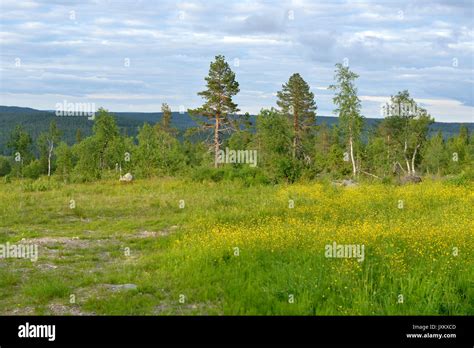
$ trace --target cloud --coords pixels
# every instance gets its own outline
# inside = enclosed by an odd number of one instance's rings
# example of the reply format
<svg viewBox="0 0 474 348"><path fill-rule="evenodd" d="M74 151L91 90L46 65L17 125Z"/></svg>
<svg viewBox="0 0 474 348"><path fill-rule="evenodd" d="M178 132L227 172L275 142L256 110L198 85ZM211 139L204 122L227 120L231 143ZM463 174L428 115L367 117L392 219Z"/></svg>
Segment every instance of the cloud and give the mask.
<svg viewBox="0 0 474 348"><path fill-rule="evenodd" d="M335 63L347 59L351 68L359 74L358 89L362 96L391 95L407 88L416 99L432 101L426 105L432 114L444 120L465 120L474 113L474 35L472 25L473 7L471 1L412 0L388 1L336 1L282 0L277 3L260 0L229 1L213 0L111 2L106 0L61 1L57 0L18 1L2 0L0 14L1 26L0 87L2 104L40 107L57 102L57 98L92 99L115 111L123 107L146 111L158 111L161 102L192 107L202 101L195 93L203 89L210 62L216 54L224 54L236 73L242 92L236 98L242 111L257 112L263 107L275 106L275 93L292 73L299 72L315 91L319 115L333 111L332 93L323 87L332 83ZM366 99L363 103L365 116L379 117L376 101Z"/></svg>

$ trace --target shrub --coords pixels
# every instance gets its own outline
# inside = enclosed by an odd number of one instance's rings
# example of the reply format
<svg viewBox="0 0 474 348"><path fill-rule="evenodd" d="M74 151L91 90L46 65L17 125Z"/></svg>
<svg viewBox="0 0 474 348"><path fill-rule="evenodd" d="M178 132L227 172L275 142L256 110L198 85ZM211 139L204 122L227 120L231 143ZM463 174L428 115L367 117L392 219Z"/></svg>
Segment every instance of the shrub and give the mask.
<svg viewBox="0 0 474 348"><path fill-rule="evenodd" d="M35 160L23 168L23 176L27 178L35 179L39 178L43 171L43 167L42 163L38 160Z"/></svg>
<svg viewBox="0 0 474 348"><path fill-rule="evenodd" d="M467 186L471 184L473 182L474 178L474 170L466 170L457 175L448 177L446 180L447 183L457 186Z"/></svg>
<svg viewBox="0 0 474 348"><path fill-rule="evenodd" d="M10 161L6 157L0 156L0 177L8 175L11 171L12 168L11 167Z"/></svg>

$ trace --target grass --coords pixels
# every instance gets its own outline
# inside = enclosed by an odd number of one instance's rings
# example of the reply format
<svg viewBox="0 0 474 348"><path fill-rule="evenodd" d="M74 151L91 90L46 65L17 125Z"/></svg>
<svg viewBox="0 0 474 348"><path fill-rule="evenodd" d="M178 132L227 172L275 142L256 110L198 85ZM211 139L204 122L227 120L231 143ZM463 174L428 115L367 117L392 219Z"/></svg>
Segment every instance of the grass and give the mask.
<svg viewBox="0 0 474 348"><path fill-rule="evenodd" d="M109 181L85 184L65 184L43 180L39 185L22 180L0 185L0 243L34 243L40 245L38 262L22 259L0 259L0 314L198 315L474 315L473 296L473 187L428 181L418 185L398 186L366 184L353 188L334 187L328 184L314 183L274 186L244 186L236 182L198 183L180 179L162 178L125 184ZM339 244L365 245L365 260L325 258L325 246L335 241ZM115 290L112 285L137 284L137 289ZM179 208L179 200L184 200L185 208ZM289 208L289 199L294 201L294 208ZM70 210L71 199L77 207Z"/></svg>

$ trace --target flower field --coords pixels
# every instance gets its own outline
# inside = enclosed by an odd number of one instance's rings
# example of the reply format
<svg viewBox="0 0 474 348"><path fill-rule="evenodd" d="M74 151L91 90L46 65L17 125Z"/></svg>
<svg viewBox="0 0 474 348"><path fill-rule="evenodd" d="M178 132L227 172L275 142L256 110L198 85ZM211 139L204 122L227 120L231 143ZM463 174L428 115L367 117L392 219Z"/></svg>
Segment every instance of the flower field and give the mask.
<svg viewBox="0 0 474 348"><path fill-rule="evenodd" d="M20 181L0 186L0 243L33 243L39 246L38 262L15 258L0 259L0 314L58 314L237 315L474 315L473 296L473 218L474 196L472 185L456 186L443 182L427 181L417 185L397 186L369 184L348 188L319 183L272 186L246 186L233 182L199 183L175 179L155 179L123 185L112 182L66 185L54 182L32 183ZM335 244L364 246L362 258L334 253L331 258L325 250Z"/></svg>

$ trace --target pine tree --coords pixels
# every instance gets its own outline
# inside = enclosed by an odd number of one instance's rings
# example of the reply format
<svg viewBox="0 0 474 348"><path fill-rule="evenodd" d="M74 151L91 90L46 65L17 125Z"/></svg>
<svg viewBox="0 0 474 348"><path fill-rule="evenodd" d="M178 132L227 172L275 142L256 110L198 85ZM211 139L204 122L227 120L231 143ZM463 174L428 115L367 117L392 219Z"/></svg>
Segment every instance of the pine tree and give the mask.
<svg viewBox="0 0 474 348"><path fill-rule="evenodd" d="M75 134L76 139L76 143L80 143L82 139L82 135L81 130L82 129L78 128L76 130L76 136Z"/></svg>
<svg viewBox="0 0 474 348"><path fill-rule="evenodd" d="M310 91L310 87L297 72L290 77L289 81L282 86L282 90L277 93L278 100L277 104L283 114L290 118L293 128L292 154L293 158L297 158L301 153L302 138L305 132L309 131L315 124L316 111L317 107L314 98L314 94Z"/></svg>
<svg viewBox="0 0 474 348"><path fill-rule="evenodd" d="M162 118L160 124L161 128L165 131L169 132L171 128L172 111L167 103L163 103L161 108L162 114Z"/></svg>
<svg viewBox="0 0 474 348"><path fill-rule="evenodd" d="M197 94L206 101L201 107L187 111L194 116L203 116L200 118L195 118L202 130L213 129L214 166L218 167L220 151L220 147L222 142L222 133L236 129L236 124L232 115L239 111L237 105L233 102L232 98L240 91L238 82L235 79L235 74L230 68L224 56L219 55L215 57L215 61L210 64L209 74L205 79L207 89Z"/></svg>
<svg viewBox="0 0 474 348"><path fill-rule="evenodd" d="M17 125L10 135L10 138L6 146L11 149L14 156L17 157L17 154L19 154L20 162L22 165L26 165L33 159L33 155L31 150L31 146L33 141L29 133L25 131L21 125Z"/></svg>

